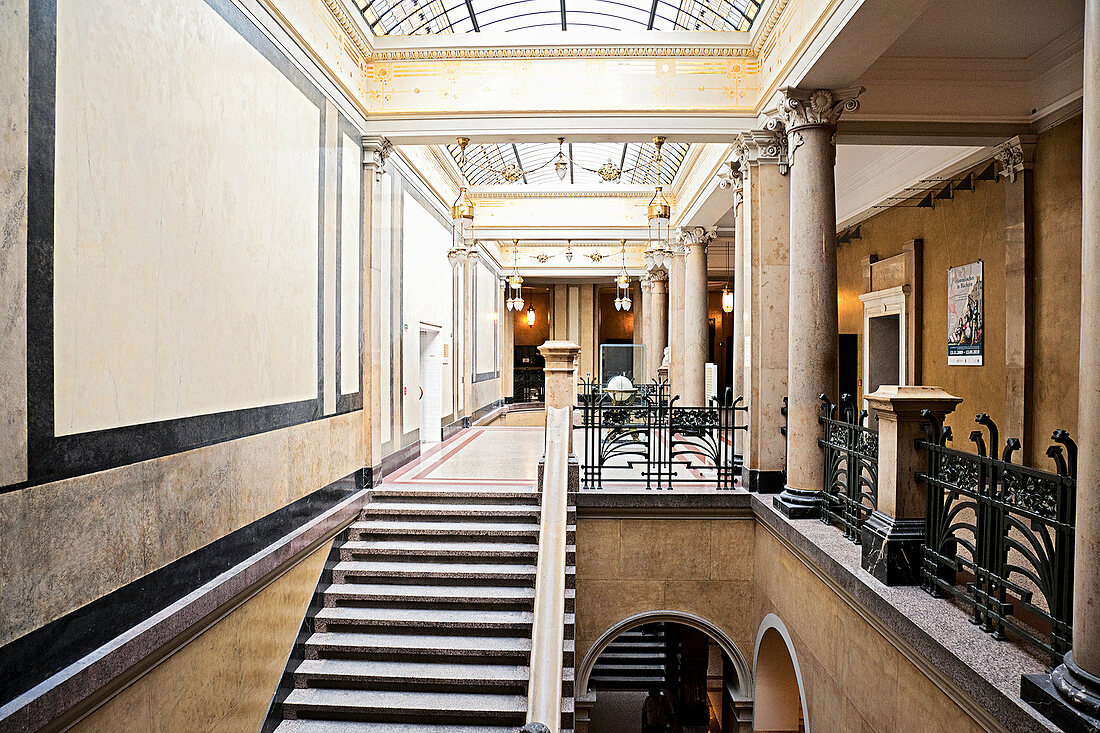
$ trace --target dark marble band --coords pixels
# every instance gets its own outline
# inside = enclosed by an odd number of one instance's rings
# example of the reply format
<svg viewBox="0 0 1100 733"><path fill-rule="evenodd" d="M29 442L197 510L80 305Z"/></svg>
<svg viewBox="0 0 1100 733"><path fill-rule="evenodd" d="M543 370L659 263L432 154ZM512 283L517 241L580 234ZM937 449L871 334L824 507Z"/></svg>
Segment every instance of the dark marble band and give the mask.
<svg viewBox="0 0 1100 733"><path fill-rule="evenodd" d="M136 665L148 663L151 654L161 658L172 650L160 650L221 606L262 579L286 570L307 547L323 541L355 518L371 485L370 469L362 469L211 543L0 648L0 729L32 730L64 713Z"/></svg>
<svg viewBox="0 0 1100 733"><path fill-rule="evenodd" d="M784 471L750 469L742 469L746 477L746 488L750 491L763 494L773 494L784 491L786 476Z"/></svg>

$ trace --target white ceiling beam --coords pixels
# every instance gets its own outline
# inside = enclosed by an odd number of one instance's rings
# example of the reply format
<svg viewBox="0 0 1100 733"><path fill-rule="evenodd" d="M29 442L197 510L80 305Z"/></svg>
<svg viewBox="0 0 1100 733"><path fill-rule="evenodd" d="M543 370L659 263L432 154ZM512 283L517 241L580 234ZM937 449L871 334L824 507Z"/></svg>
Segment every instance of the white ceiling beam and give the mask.
<svg viewBox="0 0 1100 733"><path fill-rule="evenodd" d="M565 225L558 227L534 226L480 227L475 224L471 229L471 236L476 239L507 241L515 238L526 244L533 240L539 241L544 240L563 242L568 239L573 241L575 246L579 246L583 243L600 242L617 242L621 239L626 239L630 242L648 240L649 231L647 226L623 226L592 228L588 227L572 227Z"/></svg>
<svg viewBox="0 0 1100 733"><path fill-rule="evenodd" d="M729 143L740 132L757 127L755 115L685 113L623 114L601 113L586 115L577 113L472 115L468 114L428 115L372 115L367 122L364 134L384 136L396 145L453 144L457 136L469 137L472 143L525 142L552 142L559 136L565 136L569 142L651 142L654 135L664 135L669 142L714 142Z"/></svg>

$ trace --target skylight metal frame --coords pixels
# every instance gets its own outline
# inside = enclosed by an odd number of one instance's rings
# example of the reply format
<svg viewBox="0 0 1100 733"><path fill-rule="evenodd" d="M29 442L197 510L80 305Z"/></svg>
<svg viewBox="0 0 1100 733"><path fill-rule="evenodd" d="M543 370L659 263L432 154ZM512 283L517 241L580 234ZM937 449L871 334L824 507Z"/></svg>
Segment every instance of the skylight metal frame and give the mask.
<svg viewBox="0 0 1100 733"><path fill-rule="evenodd" d="M568 5L565 0L449 0L414 0L356 0L356 5L375 36L476 33L490 27L495 30L518 32L542 28L596 28L615 31L631 30L666 31L749 31L766 0L571 0ZM552 22L532 22L540 16L556 16Z"/></svg>

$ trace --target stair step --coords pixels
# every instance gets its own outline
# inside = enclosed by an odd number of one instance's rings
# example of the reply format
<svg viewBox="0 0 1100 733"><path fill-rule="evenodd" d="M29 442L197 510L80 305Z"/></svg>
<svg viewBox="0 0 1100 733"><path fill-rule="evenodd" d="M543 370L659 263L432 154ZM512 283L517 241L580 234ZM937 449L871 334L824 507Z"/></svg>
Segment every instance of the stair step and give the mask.
<svg viewBox="0 0 1100 733"><path fill-rule="evenodd" d="M419 629L468 629L480 631L495 631L502 630L523 632L529 635L534 614L528 611L449 609L444 611L425 609L393 609L387 608L330 606L320 609L315 616L315 629L320 632L328 631L332 626L391 627L405 627Z"/></svg>
<svg viewBox="0 0 1100 733"><path fill-rule="evenodd" d="M454 537L458 536L479 537L489 541L499 541L519 537L538 538L539 526L535 524L498 522L483 522L463 521L459 522L433 521L369 520L371 521L358 521L350 525L350 538L358 540L371 535L396 536L439 536Z"/></svg>
<svg viewBox="0 0 1100 733"><path fill-rule="evenodd" d="M412 558L463 558L470 562L478 562L482 560L507 559L534 560L537 556L537 544L533 542L519 543L438 540L395 540L370 539L361 541L347 541L340 547L342 559L383 558L407 557Z"/></svg>
<svg viewBox="0 0 1100 733"><path fill-rule="evenodd" d="M531 565L446 562L442 563L375 560L362 561L353 560L338 562L332 569L334 583L346 583L349 578L370 579L398 584L421 580L464 580L487 582L517 581L534 584L536 567Z"/></svg>
<svg viewBox="0 0 1100 733"><path fill-rule="evenodd" d="M525 610L533 604L534 588L526 586L461 586L361 583L337 584L333 583L324 592L325 607L345 602L360 603L391 603L414 607L431 606L466 606Z"/></svg>
<svg viewBox="0 0 1100 733"><path fill-rule="evenodd" d="M285 720L275 729L275 733L515 733L517 726L513 725L490 726L486 725L451 725L436 723L381 723L354 721L304 720ZM573 733L565 730L561 733Z"/></svg>
<svg viewBox="0 0 1100 733"><path fill-rule="evenodd" d="M380 690L358 690L308 688L292 690L282 704L287 717L339 717L345 719L386 722L470 722L494 721L522 725L526 712L527 705L525 696L460 692L423 692Z"/></svg>
<svg viewBox="0 0 1100 733"><path fill-rule="evenodd" d="M489 518L495 521L502 521L509 517L538 518L541 514L541 507L536 504L517 504L511 503L503 504L468 504L464 503L454 504L415 502L373 502L363 507L360 517L389 516L441 517L466 517Z"/></svg>
<svg viewBox="0 0 1100 733"><path fill-rule="evenodd" d="M336 687L356 689L395 689L414 690L435 689L445 686L499 692L511 690L525 694L530 672L527 666L513 665L411 662L406 660L392 661L323 659L325 660L303 660L294 671L295 687Z"/></svg>
<svg viewBox="0 0 1100 733"><path fill-rule="evenodd" d="M384 488L372 490L370 496L370 503L415 502L419 504L454 504L473 500L483 504L503 504L507 505L530 504L539 505L541 500L540 494L534 490L518 491L463 491L459 490L433 491L415 489L409 490Z"/></svg>
<svg viewBox="0 0 1100 733"><path fill-rule="evenodd" d="M525 637L426 635L390 634L363 632L318 632L310 635L303 644L305 659L361 657L402 659L448 657L475 659L511 659L526 663L530 652L531 640Z"/></svg>

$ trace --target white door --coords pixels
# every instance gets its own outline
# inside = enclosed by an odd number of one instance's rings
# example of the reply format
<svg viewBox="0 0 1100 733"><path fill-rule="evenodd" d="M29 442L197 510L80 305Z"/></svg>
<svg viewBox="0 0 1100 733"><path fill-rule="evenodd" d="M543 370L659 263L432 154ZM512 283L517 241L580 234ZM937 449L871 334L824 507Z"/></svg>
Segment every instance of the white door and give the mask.
<svg viewBox="0 0 1100 733"><path fill-rule="evenodd" d="M439 330L422 325L420 330L419 399L420 429L420 440L424 443L439 443L442 439L441 415L442 409L442 371L441 336Z"/></svg>

